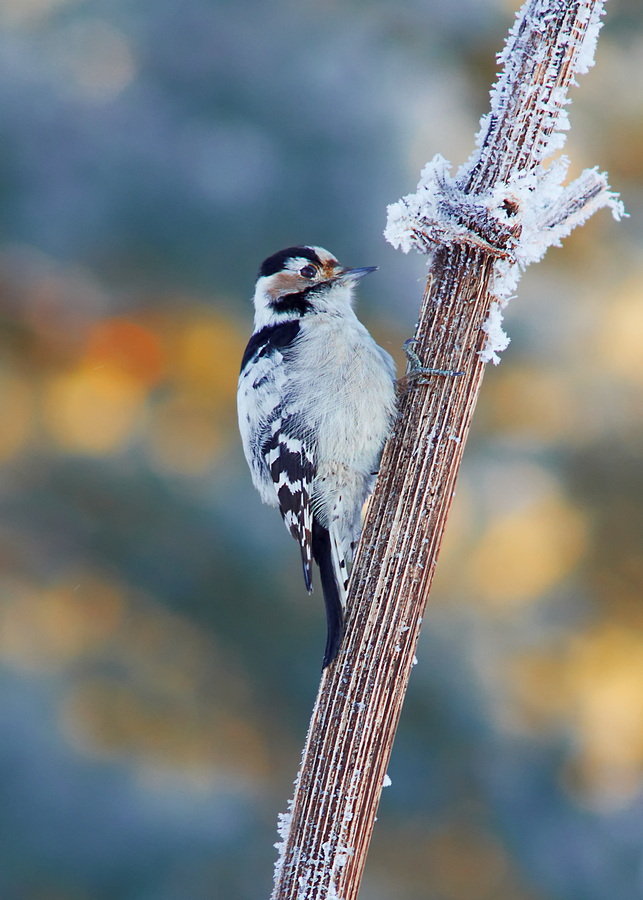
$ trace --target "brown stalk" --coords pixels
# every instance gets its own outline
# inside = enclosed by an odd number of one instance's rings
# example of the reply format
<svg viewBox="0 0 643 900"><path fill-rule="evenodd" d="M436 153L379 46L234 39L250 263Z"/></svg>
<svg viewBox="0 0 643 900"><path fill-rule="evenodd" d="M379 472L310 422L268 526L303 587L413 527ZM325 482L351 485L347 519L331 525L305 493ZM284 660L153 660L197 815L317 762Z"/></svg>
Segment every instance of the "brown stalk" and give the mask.
<svg viewBox="0 0 643 900"><path fill-rule="evenodd" d="M522 20L511 33L499 84L504 93L496 115L490 118L479 150L456 183L462 194L462 209L449 209L450 221L463 225L450 236L443 223L426 221L418 224L417 243L431 248L432 260L416 333L418 355L433 367L462 371L458 377L431 376L428 384L408 383L400 400L400 417L385 449L376 489L372 497L351 580L346 635L338 660L324 671L309 730L290 814L282 822L283 851L277 864L273 900L354 900L358 893L382 787L411 670L443 532L484 371L480 353L487 339L482 327L489 313L497 261L510 257L521 228L510 223L514 208L510 186L518 174L540 168L564 95L574 76L576 56L583 44L589 14L595 15L602 5L596 0L528 0L522 11ZM608 202L605 183L597 184L598 176L566 194L549 218L574 224L585 205L590 212ZM501 224L476 211L480 195L502 183L507 185L506 221Z"/></svg>

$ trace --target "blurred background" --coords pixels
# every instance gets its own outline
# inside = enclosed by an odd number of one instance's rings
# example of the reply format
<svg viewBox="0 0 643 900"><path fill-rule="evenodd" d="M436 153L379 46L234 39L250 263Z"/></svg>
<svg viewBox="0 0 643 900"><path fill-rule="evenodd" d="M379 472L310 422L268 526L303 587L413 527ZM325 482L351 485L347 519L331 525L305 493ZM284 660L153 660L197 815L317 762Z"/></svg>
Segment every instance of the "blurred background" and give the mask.
<svg viewBox="0 0 643 900"><path fill-rule="evenodd" d="M416 319L425 268L422 257L401 255L383 241L386 204L415 189L421 167L437 151L459 166L468 156L496 69L495 59L518 6L509 0L333 0L302 3L290 0L0 0L0 897L4 900L253 900L270 895L277 814L287 807L318 682L325 632L322 598L304 593L297 551L274 510L261 506L242 457L233 407L239 361L252 324L251 296L259 262L284 245L310 243L326 246L347 264L381 266L361 291L360 313L379 341L397 356ZM487 371L390 770L361 894L364 900L626 900L643 895L643 105L643 8L634 0L611 0L594 67L573 92L569 152L574 177L587 165L606 169L632 217L617 225L604 210L526 274L506 317L511 343L500 366Z"/></svg>

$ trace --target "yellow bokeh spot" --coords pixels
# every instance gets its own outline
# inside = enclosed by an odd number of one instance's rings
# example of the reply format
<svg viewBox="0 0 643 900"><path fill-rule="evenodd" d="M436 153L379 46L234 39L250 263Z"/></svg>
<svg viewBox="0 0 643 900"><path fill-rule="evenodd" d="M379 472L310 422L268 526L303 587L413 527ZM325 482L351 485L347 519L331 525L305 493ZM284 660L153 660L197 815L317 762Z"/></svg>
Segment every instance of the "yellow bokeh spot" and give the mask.
<svg viewBox="0 0 643 900"><path fill-rule="evenodd" d="M488 392L483 405L483 415L487 420L488 427L495 431L502 430L512 435L522 436L530 440L551 441L578 437L579 419L573 415L577 404L572 395L570 382L560 374L529 365L514 366L505 372L497 373L490 383Z"/></svg>
<svg viewBox="0 0 643 900"><path fill-rule="evenodd" d="M208 310L196 308L190 317L177 323L167 322L164 332L164 344L167 348L167 379L173 390L158 401L153 407L145 440L151 463L158 470L172 474L200 477L209 472L235 429L235 401L238 371L243 349L243 339L233 322Z"/></svg>
<svg viewBox="0 0 643 900"><path fill-rule="evenodd" d="M236 391L237 377L243 351L243 341L238 330L230 321L212 314L202 314L188 321L177 337L175 356L175 377L182 386L201 393L214 393L228 399L234 398Z"/></svg>
<svg viewBox="0 0 643 900"><path fill-rule="evenodd" d="M123 448L131 439L144 414L145 392L140 382L118 368L106 366L95 368L82 366L75 370L55 378L46 386L44 394L44 418L49 431L60 447L69 452L97 455L108 454Z"/></svg>
<svg viewBox="0 0 643 900"><path fill-rule="evenodd" d="M643 630L640 624L628 625L606 622L541 654L522 655L511 662L506 682L511 685L513 708L505 719L505 724L530 731L567 731L573 735L572 751L562 773L565 786L578 802L601 808L616 808L628 803L640 790L643 783L643 718L641 714L641 698L643 694Z"/></svg>
<svg viewBox="0 0 643 900"><path fill-rule="evenodd" d="M85 568L68 571L58 582L41 585L25 579L6 577L0 580L0 663L15 669L45 675L64 673L61 698L61 725L68 740L80 751L94 756L136 759L145 775L163 766L198 784L215 776L218 769L248 777L265 778L268 764L262 733L252 723L246 677L214 643L206 628L199 628L180 615L169 613L126 585L107 575Z"/></svg>
<svg viewBox="0 0 643 900"><path fill-rule="evenodd" d="M528 602L536 599L572 570L586 549L587 527L583 513L564 502L562 498L552 494L522 509L510 512L493 520L474 550L470 561L469 572L474 591L491 605L500 607Z"/></svg>
<svg viewBox="0 0 643 900"><path fill-rule="evenodd" d="M198 476L206 474L211 468L223 443L222 428L217 424L215 410L193 401L189 396L177 395L159 405L154 411L147 436L150 457L154 466L160 470L179 475Z"/></svg>
<svg viewBox="0 0 643 900"><path fill-rule="evenodd" d="M616 625L609 624L588 635L574 638L568 669L569 690L573 700L571 713L581 734L585 756L596 763L630 767L635 765L640 775L643 768L643 717L641 713L641 699L643 695L643 633Z"/></svg>
<svg viewBox="0 0 643 900"><path fill-rule="evenodd" d="M0 430L0 463L4 463L16 455L29 439L32 430L33 400L32 394L29 384L15 376L3 375L0 378L0 406L2 410L2 426Z"/></svg>
<svg viewBox="0 0 643 900"><path fill-rule="evenodd" d="M545 732L555 727L566 714L569 706L565 662L561 655L551 652L522 653L517 657L509 661L506 682L510 687L514 707L507 715L503 716L503 724L511 730L534 732Z"/></svg>
<svg viewBox="0 0 643 900"><path fill-rule="evenodd" d="M147 684L147 690L140 690L140 686L110 677L86 679L68 694L63 709L63 718L68 736L84 751L100 757L137 756L150 773L150 767L162 765L181 768L187 773L191 771L201 781L214 777L217 769L252 776L265 777L267 765L262 737L252 723L220 705L186 701L185 697L174 697Z"/></svg>
<svg viewBox="0 0 643 900"><path fill-rule="evenodd" d="M480 900L500 894L508 876L508 859L502 847L488 834L457 823L452 823L434 833L424 848L426 855L431 883L437 895L452 900Z"/></svg>
<svg viewBox="0 0 643 900"><path fill-rule="evenodd" d="M92 653L115 633L120 624L123 611L123 596L118 587L87 573L79 572L58 585L42 588L16 584L10 592L11 601L0 605L0 658L23 668L48 671L53 666L65 665L82 655Z"/></svg>
<svg viewBox="0 0 643 900"><path fill-rule="evenodd" d="M643 291L640 275L636 280L625 285L620 295L610 300L601 323L601 330L597 337L600 368L636 384L643 385Z"/></svg>

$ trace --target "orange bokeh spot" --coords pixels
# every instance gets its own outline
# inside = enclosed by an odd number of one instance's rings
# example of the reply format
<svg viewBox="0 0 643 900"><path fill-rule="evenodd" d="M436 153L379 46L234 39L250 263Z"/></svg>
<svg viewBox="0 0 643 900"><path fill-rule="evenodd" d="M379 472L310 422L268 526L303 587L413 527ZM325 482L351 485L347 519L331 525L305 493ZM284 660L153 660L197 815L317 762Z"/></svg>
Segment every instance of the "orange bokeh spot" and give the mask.
<svg viewBox="0 0 643 900"><path fill-rule="evenodd" d="M166 368L166 354L158 335L134 322L123 318L114 318L99 321L89 334L85 350L85 362L88 367L98 367L106 365L113 369L117 368L130 377L148 386L153 386L163 378Z"/></svg>

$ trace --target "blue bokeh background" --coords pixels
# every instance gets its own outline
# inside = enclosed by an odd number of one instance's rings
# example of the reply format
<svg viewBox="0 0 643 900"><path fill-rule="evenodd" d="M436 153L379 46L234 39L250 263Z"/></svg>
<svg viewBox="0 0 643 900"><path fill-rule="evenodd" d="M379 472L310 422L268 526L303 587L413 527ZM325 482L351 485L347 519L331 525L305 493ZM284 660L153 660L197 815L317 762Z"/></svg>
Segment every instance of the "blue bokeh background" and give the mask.
<svg viewBox="0 0 643 900"><path fill-rule="evenodd" d="M0 885L2 900L252 900L270 895L277 813L287 806L317 685L324 638L323 604L305 595L295 549L273 510L261 506L250 482L236 432L234 398L239 360L251 326L250 298L259 261L283 246L305 242L325 246L348 264L381 267L361 292L360 315L402 366L401 344L413 331L426 263L395 251L382 240L387 204L414 190L422 165L438 151L458 166L469 154L515 6L505 0L277 2L253 0L2 0L0 14ZM637 3L611 0L594 67L572 93L571 175L597 163L621 193L631 217L618 225L603 211L525 276L506 317L512 342L498 368L487 372L449 526L360 896L367 900L626 900L643 895L643 465L643 198L642 11Z"/></svg>

